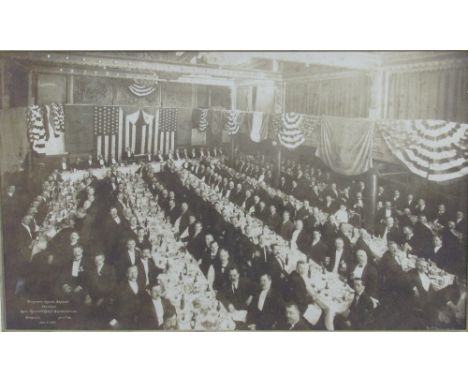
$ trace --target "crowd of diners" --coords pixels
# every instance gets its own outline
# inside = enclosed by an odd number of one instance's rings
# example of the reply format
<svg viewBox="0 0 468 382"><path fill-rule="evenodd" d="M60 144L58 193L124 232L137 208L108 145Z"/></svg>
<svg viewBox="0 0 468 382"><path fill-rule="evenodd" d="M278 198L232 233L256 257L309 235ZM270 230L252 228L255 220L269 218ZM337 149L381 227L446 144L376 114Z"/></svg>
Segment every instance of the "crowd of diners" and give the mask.
<svg viewBox="0 0 468 382"><path fill-rule="evenodd" d="M272 164L262 164L249 156L216 162L210 160L220 152L207 154L181 152L161 160L170 162L174 159L198 159L188 167L197 176L225 197L259 219L328 271L339 273L354 289L355 297L348 311L334 318L333 326L338 329L387 329L464 328L466 296L466 221L462 211L453 212L414 196L404 196L397 190L379 189L375 234L388 240L388 250L378 262L362 239L352 240L342 228L349 222L357 227L363 225L366 187L363 181L338 188L330 172L290 161L284 164L279 189L285 194L304 201L304 206L299 208L287 198L273 197L250 184L246 179L240 180L225 169L225 164L237 172L274 186ZM57 187L60 183L60 171L54 171L44 184L39 196L35 197L25 215L18 219L14 186L10 186L3 198L7 295L13 296L9 303L21 309L29 298L54 298L72 302L75 319L58 323L58 328L105 329L110 326L125 329L163 329L176 313L156 279L161 270L153 263L146 228L131 214L131 203L116 169L117 162L103 179L98 180L90 173L77 185L76 213L70 215L57 235L51 239L45 238L39 228L47 215L49 201L58 198ZM252 244L239 229L225 221L215 208L198 196L191 186L180 181L173 166L167 165L156 175L145 169L145 177L160 207L177 230L227 310L247 310L247 319L238 325L239 329L291 329L300 330L329 328L326 311L313 326L302 317L307 305L314 302L304 281L307 268L306 262L298 262L295 271L289 274L284 272L273 248ZM454 285L435 291L426 274L426 260L433 261L456 276ZM404 272L398 262L397 254L402 249L421 257L414 270ZM318 210L330 215L325 223L318 219ZM25 327L32 322L20 322L22 315L11 318Z"/></svg>

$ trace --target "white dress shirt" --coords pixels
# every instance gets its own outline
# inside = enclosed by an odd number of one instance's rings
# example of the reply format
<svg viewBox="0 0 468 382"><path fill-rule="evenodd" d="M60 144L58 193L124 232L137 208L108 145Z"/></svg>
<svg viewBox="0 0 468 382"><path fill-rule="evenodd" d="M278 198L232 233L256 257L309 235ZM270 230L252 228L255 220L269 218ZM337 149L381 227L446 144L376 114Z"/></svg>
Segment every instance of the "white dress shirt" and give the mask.
<svg viewBox="0 0 468 382"><path fill-rule="evenodd" d="M258 301L258 305L257 306L260 311L264 310L263 309L266 298L269 291L269 289L265 290L262 290L260 293Z"/></svg>
<svg viewBox="0 0 468 382"><path fill-rule="evenodd" d="M130 251L129 249L128 254L132 265L135 265L136 257L135 251L134 250Z"/></svg>
<svg viewBox="0 0 468 382"><path fill-rule="evenodd" d="M294 230L292 234L291 241L291 248L293 249L297 249L297 241L298 237L300 234L302 230Z"/></svg>
<svg viewBox="0 0 468 382"><path fill-rule="evenodd" d="M30 228L28 225L22 224L25 229L26 229L28 233L32 240L32 236Z"/></svg>
<svg viewBox="0 0 468 382"><path fill-rule="evenodd" d="M101 272L104 265L103 263L102 265L101 265L97 267L97 273L100 277L101 276Z"/></svg>
<svg viewBox="0 0 468 382"><path fill-rule="evenodd" d="M363 270L364 272L365 265L361 265L357 264L353 271L353 278L362 278Z"/></svg>
<svg viewBox="0 0 468 382"><path fill-rule="evenodd" d="M150 284L149 283L149 272L148 259L144 258L146 259L141 258L141 262L142 262L146 278L146 285Z"/></svg>
<svg viewBox="0 0 468 382"><path fill-rule="evenodd" d="M336 273L338 272L339 265L343 254L343 250L336 250L335 253L335 263L333 268L333 272Z"/></svg>
<svg viewBox="0 0 468 382"><path fill-rule="evenodd" d="M431 283L431 282L428 276L424 273L418 273L421 283L425 291L429 291Z"/></svg>
<svg viewBox="0 0 468 382"><path fill-rule="evenodd" d="M129 285L132 290L134 294L138 294L139 290L139 289L137 281L128 281Z"/></svg>
<svg viewBox="0 0 468 382"><path fill-rule="evenodd" d="M72 266L72 277L78 277L80 269L81 264L81 260L74 260Z"/></svg>
<svg viewBox="0 0 468 382"><path fill-rule="evenodd" d="M158 321L159 325L162 325L164 321L164 309L162 304L161 299L157 298L159 299L152 299L153 305Z"/></svg>

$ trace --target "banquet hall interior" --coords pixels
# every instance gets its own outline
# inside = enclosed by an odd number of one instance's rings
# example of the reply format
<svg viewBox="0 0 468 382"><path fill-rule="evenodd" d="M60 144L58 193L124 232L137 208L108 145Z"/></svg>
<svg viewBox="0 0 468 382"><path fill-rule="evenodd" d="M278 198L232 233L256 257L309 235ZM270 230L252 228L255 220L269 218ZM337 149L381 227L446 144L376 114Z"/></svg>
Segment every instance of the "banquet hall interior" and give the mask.
<svg viewBox="0 0 468 382"><path fill-rule="evenodd" d="M243 330L466 330L468 122L468 52L460 51L259 51L49 51L0 51L0 151L3 290L5 330L175 330L220 331Z"/></svg>

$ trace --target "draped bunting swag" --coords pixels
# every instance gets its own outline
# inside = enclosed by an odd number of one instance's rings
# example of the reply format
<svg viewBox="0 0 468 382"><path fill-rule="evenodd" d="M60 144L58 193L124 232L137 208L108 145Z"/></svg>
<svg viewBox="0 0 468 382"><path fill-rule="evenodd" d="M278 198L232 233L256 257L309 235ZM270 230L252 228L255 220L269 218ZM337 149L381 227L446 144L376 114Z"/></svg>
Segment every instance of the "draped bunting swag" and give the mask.
<svg viewBox="0 0 468 382"><path fill-rule="evenodd" d="M239 119L241 115L241 113L237 110L228 110L224 112L225 122L224 127L228 134L230 135L234 135L238 133L240 127L240 123Z"/></svg>
<svg viewBox="0 0 468 382"><path fill-rule="evenodd" d="M296 113L273 114L258 112L242 112L238 110L219 110L207 108L198 108L193 110L192 126L199 133L206 133L206 144L221 144L223 134L232 135L240 133L248 134L253 142L260 142L267 139L278 140L281 145L289 149L295 149L302 145L317 147L316 154L331 168L340 174L353 175L366 171L372 164L372 152L384 148L388 154L384 160L391 161L398 159L412 172L431 181L444 182L459 178L468 174L468 124L435 120L387 120L375 122L367 119L321 116ZM33 105L26 108L27 137L33 151L40 154L49 154L58 153L47 146L54 146L64 135L65 128L64 107L58 103L43 106ZM376 125L380 134L374 136L372 128ZM397 159L389 158L393 154Z"/></svg>
<svg viewBox="0 0 468 382"><path fill-rule="evenodd" d="M302 114L292 113L284 113L274 121L281 124L277 127L278 135L278 139L281 144L285 147L289 149L294 149L296 148L305 142L305 139L303 127L304 117Z"/></svg>
<svg viewBox="0 0 468 382"><path fill-rule="evenodd" d="M135 82L136 83L133 83L128 87L131 93L138 97L142 97L147 96L151 94L156 90L156 86L149 86L144 84L140 84Z"/></svg>
<svg viewBox="0 0 468 382"><path fill-rule="evenodd" d="M464 124L435 120L402 120L398 121L378 121L378 127L386 143L394 155L407 166L410 171L431 181L442 182L453 180L468 174L468 124Z"/></svg>
<svg viewBox="0 0 468 382"><path fill-rule="evenodd" d="M49 139L47 135L48 131L46 128L44 107L37 105L31 105L26 110L27 135L33 151L39 154L44 154L45 152L46 141Z"/></svg>

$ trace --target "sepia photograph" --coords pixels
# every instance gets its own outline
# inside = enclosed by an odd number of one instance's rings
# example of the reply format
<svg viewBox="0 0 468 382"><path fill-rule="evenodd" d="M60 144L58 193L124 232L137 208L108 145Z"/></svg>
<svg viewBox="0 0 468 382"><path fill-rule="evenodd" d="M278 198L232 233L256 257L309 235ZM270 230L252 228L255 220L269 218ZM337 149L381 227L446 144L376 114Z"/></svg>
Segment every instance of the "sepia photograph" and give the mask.
<svg viewBox="0 0 468 382"><path fill-rule="evenodd" d="M38 51L0 51L1 248L3 263L3 330L15 331L466 331L467 317L468 51L152 51Z"/></svg>

